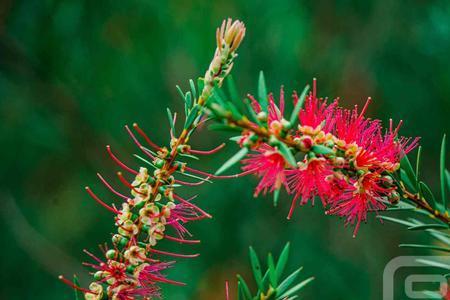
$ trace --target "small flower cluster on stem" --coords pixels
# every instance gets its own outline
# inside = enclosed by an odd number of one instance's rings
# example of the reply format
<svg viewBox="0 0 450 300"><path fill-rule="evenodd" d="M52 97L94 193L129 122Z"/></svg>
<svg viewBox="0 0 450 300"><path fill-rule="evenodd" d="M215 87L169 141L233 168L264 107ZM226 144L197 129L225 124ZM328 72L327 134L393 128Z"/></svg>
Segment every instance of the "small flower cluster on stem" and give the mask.
<svg viewBox="0 0 450 300"><path fill-rule="evenodd" d="M396 205L403 196L448 225L450 219L447 213L433 209L423 197L408 191L397 175L401 159L418 145L418 138L407 138L398 136L402 121L395 127L391 119L387 128L382 127L381 121L368 118L364 116L371 101L370 97L363 108L346 109L339 106L339 98L330 102L317 96L316 79L309 94L307 86L300 97L295 91L292 96L293 110L289 118L285 115L285 91L281 88L278 105L273 94L265 95L265 84L260 82L260 93L257 99L251 95L245 100L247 113L240 112L234 102L215 96L215 101L208 104L211 115L221 124L229 129L239 131L240 135L233 138L242 149L217 172L222 172L234 163L241 161L244 171L252 171L260 180L255 190L255 196L269 192L273 193L276 205L281 188L293 196L288 218L292 217L295 207L309 203L313 204L316 197L320 198L326 214L339 216L345 219L346 224L354 225L354 236L356 236L361 222L366 222L368 213L384 210L390 205Z"/></svg>
<svg viewBox="0 0 450 300"><path fill-rule="evenodd" d="M177 193L176 186L196 186L208 181L212 178L222 178L205 172L188 167L182 158L191 158L196 155L210 155L221 149L223 145L209 151L193 150L187 142L199 124L203 123L204 105L211 95L213 88L220 88L224 79L228 75L232 68L237 49L245 34L245 28L242 22L227 19L217 31L217 48L213 59L203 79L199 79L198 87L191 81L191 91L183 95L186 117L181 134L175 135L177 115L169 113L171 141L168 147L160 146L153 142L149 137L137 124L133 124L133 130L125 126L126 131L145 157L134 155L147 165L136 170L128 166L115 155L109 145L106 150L114 162L125 172L131 175L131 179L121 172L117 172L118 179L129 191L129 195L125 195L116 190L102 175L98 174L100 181L116 196L122 200L121 206L109 205L101 199L87 186L86 190L91 197L114 215L114 222L117 230L111 240L113 246L101 245L102 256L98 257L86 250L84 251L94 262L83 264L92 268L93 281L86 290L61 276L61 280L83 293L86 300L115 299L120 300L160 298L160 283L179 285L185 284L165 277L164 271L174 265L175 261L164 261L159 257L194 258L199 254L183 254L167 252L157 248L162 239L185 244L195 244L201 241L186 238L192 236L185 226L188 222L212 217L191 201L197 196L186 199ZM186 181L177 178L180 176L191 178ZM201 91L197 98L197 90ZM146 147L141 141L145 141Z"/></svg>

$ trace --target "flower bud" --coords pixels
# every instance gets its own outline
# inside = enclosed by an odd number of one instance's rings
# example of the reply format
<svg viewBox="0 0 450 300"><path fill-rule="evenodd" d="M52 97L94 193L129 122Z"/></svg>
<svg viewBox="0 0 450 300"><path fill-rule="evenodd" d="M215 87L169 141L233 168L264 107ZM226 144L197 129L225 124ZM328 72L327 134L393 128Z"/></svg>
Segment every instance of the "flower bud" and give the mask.
<svg viewBox="0 0 450 300"><path fill-rule="evenodd" d="M304 135L299 138L295 138L294 140L299 147L302 152L310 152L308 151L312 148L313 142L313 141L311 137L307 135Z"/></svg>
<svg viewBox="0 0 450 300"><path fill-rule="evenodd" d="M105 255L108 259L114 259L116 257L117 253L118 252L114 249L111 249L107 251Z"/></svg>
<svg viewBox="0 0 450 300"><path fill-rule="evenodd" d="M400 199L400 194L396 191L392 191L389 195L389 200L391 204L395 205L399 203Z"/></svg>

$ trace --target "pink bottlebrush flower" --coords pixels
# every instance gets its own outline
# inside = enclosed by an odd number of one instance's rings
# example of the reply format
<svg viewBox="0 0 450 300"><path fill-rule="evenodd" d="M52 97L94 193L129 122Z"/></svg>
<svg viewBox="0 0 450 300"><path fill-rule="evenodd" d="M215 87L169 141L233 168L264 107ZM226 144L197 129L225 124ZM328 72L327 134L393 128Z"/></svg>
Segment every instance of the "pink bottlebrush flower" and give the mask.
<svg viewBox="0 0 450 300"><path fill-rule="evenodd" d="M135 272L135 276L138 281L140 286L146 287L150 287L158 283L166 283L176 285L185 285L184 283L167 279L165 275L161 272L171 267L176 262L172 261L170 262L159 262L151 264L143 264L136 268Z"/></svg>
<svg viewBox="0 0 450 300"><path fill-rule="evenodd" d="M272 191L279 189L283 186L289 191L289 189L286 178L286 170L285 172L286 163L284 157L274 148L266 144L263 144L255 150L259 153L248 154L247 158L241 161L245 165L241 168L245 171L254 170L254 173L261 179L255 190L255 196L257 196L262 190L264 194L269 190Z"/></svg>
<svg viewBox="0 0 450 300"><path fill-rule="evenodd" d="M304 107L300 110L299 115L299 121L301 126L307 126L313 129L319 128L327 133L332 131L334 127L334 112L338 104L337 98L331 104L327 104L327 99L317 98L316 93L316 79L314 79L313 84L313 89L311 93L307 96L305 100ZM298 99L296 92L294 95L294 105L297 103Z"/></svg>
<svg viewBox="0 0 450 300"><path fill-rule="evenodd" d="M298 199L301 198L300 205L305 205L309 199L314 205L314 197L318 195L321 199L324 206L326 205L326 199L330 192L331 187L327 178L333 174L332 167L326 159L322 158L314 158L309 160L306 160L300 164L299 168L286 171L288 182L291 192L295 194L291 206L288 216L288 219L290 219Z"/></svg>
<svg viewBox="0 0 450 300"><path fill-rule="evenodd" d="M374 140L378 140L380 138L381 130L381 122L378 120L372 120L364 118L364 114L371 100L370 97L361 112L358 112L358 108L357 106L352 110L343 109L341 108L336 110L335 115L335 136L349 144L354 143L363 148L369 150L368 148Z"/></svg>
<svg viewBox="0 0 450 300"><path fill-rule="evenodd" d="M345 218L346 225L348 224L355 225L353 236L355 237L359 229L360 223L367 220L367 212L372 211L376 212L387 208L383 201L396 188L387 188L383 187L383 180L381 175L377 173L367 173L359 178L352 186L349 185L347 189L339 191L341 193L335 193L334 198L331 198L329 202L332 207L325 213L330 214L335 214Z"/></svg>

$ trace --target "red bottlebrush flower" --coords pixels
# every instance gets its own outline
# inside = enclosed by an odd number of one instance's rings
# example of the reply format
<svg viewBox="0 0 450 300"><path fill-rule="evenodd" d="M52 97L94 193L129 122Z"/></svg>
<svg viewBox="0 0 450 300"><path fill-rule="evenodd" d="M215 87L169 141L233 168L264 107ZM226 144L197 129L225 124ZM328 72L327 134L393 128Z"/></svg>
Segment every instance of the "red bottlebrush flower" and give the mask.
<svg viewBox="0 0 450 300"><path fill-rule="evenodd" d="M330 192L331 188L327 177L333 174L332 168L326 159L322 158L314 158L309 160L306 160L296 169L286 171L287 176L290 189L292 193L295 193L288 216L288 219L290 219L298 199L301 198L300 206L306 204L308 200L311 200L314 205L314 197L318 195L321 199L324 206L326 205L326 199Z"/></svg>
<svg viewBox="0 0 450 300"><path fill-rule="evenodd" d="M141 286L146 287L150 287L154 285L159 282L171 284L176 285L185 285L184 283L167 279L166 276L161 273L161 271L165 270L171 267L176 262L172 261L173 262L161 262L150 264L143 264L136 268L135 272L135 276Z"/></svg>
<svg viewBox="0 0 450 300"><path fill-rule="evenodd" d="M332 131L334 127L334 112L338 104L337 100L334 100L331 104L327 104L326 99L318 98L316 96L316 81L314 78L313 85L313 91L306 97L304 107L300 110L299 115L300 126L307 126L313 129L319 128L327 133ZM294 94L294 104L296 104L298 100L297 94Z"/></svg>
<svg viewBox="0 0 450 300"><path fill-rule="evenodd" d="M334 195L334 198L330 198L331 207L327 212L327 214L334 214L345 217L346 224L356 225L355 227L353 235L356 236L361 222L366 221L368 212L384 210L386 206L383 202L395 188L387 188L383 187L383 180L381 175L377 173L367 173L359 178L359 180L353 183L353 187L349 185L347 189L342 190Z"/></svg>
<svg viewBox="0 0 450 300"><path fill-rule="evenodd" d="M262 178L255 190L255 197L262 191L265 193L269 190L272 192L277 189L281 188L283 185L289 192L289 188L287 184L285 166L286 168L286 163L284 157L274 148L266 144L263 144L256 149L257 153L248 155L248 158L242 160L244 171L253 170L256 175Z"/></svg>

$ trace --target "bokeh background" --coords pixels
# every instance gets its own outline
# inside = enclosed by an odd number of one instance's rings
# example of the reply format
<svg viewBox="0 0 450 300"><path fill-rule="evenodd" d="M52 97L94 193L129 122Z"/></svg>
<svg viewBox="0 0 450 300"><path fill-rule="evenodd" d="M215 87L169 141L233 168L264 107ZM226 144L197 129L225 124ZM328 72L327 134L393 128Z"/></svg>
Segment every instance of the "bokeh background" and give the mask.
<svg viewBox="0 0 450 300"><path fill-rule="evenodd" d="M84 284L89 279L79 262L88 260L82 253L83 248L96 249L96 245L108 239L113 228L110 214L95 203L85 193L83 187L88 184L107 200L111 198L94 176L98 170L114 181L115 166L107 157L104 145L111 144L128 163L138 166L130 154L137 152L122 127L136 121L161 144L168 143L168 125L165 112L166 107L181 111L182 105L175 88L176 83L186 88L188 79L203 75L214 50L214 31L223 18L230 16L244 20L247 26L247 36L241 47L233 72L243 97L249 92L255 92L258 72L264 70L270 89L276 92L283 83L287 91L302 89L314 77L318 78L320 96L340 96L344 105L349 106L364 102L367 96L375 98L368 114L383 119L405 120L403 134L421 136L424 152L423 175L433 187L437 181L437 155L442 134L450 128L450 2L445 0L311 1L161 1L1 0L0 5L0 141L1 246L0 299L72 299L72 291L57 280L57 275L79 273ZM381 299L382 269L390 259L401 254L418 253L396 248L399 242L419 242L426 238L391 224L381 224L372 217L367 225L362 227L357 238L353 240L351 230L344 228L341 220L324 216L320 206L299 209L290 223L285 218L290 201L284 194L279 208L274 209L269 198L252 199L252 188L257 180L249 179L219 182L196 189L202 206L214 215L214 219L193 224L189 229L204 242L198 246L183 246L181 251L202 253L199 259L180 262L171 273L172 278L188 282L188 286L164 288L166 299L223 299L224 281L239 273L249 276L247 249L251 244L262 254L271 251L278 252L286 241L291 241L293 254L290 267L304 265L304 277L313 275L317 278L303 293L304 299ZM223 135L203 130L192 142L205 150L225 140ZM214 170L236 148L231 144L223 153L203 161L203 169ZM179 249L179 245L167 244L167 249Z"/></svg>

